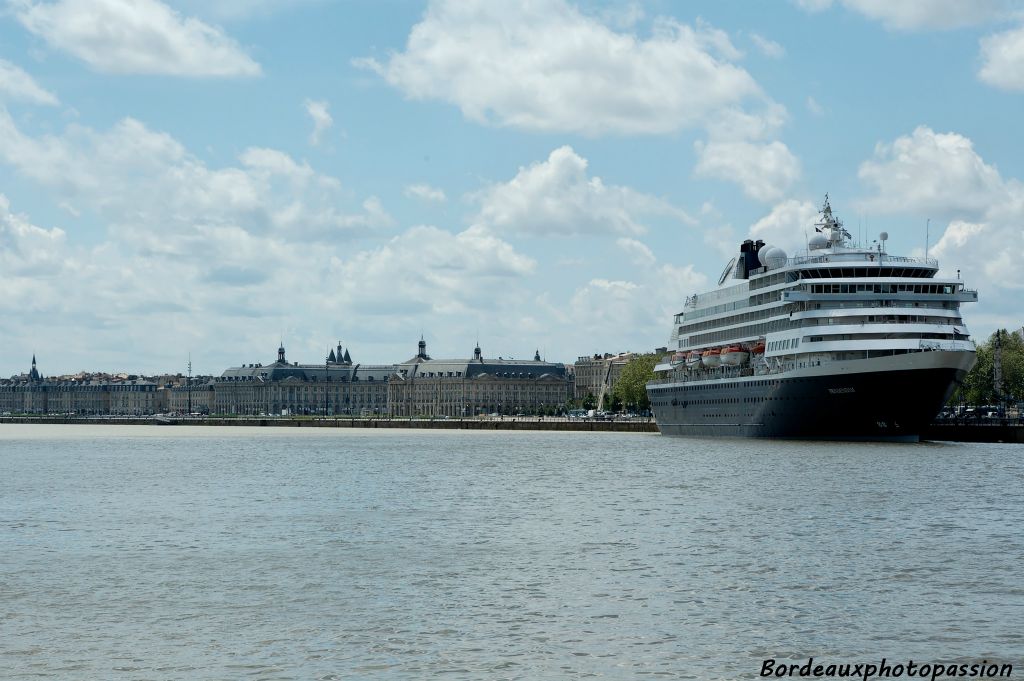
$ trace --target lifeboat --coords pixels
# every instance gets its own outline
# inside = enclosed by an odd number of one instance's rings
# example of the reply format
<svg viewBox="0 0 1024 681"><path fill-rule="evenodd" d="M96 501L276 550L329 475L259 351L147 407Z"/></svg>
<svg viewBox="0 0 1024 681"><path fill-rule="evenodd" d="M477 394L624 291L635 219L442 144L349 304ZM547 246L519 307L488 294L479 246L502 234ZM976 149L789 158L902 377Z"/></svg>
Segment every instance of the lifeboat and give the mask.
<svg viewBox="0 0 1024 681"><path fill-rule="evenodd" d="M720 366L720 349L716 348L705 350L702 354L702 361L704 365L709 368L714 368Z"/></svg>
<svg viewBox="0 0 1024 681"><path fill-rule="evenodd" d="M766 347L764 341L760 341L751 348L750 352L755 355L764 354Z"/></svg>
<svg viewBox="0 0 1024 681"><path fill-rule="evenodd" d="M749 359L749 352L745 350L739 345L735 345L724 348L720 354L720 360L722 365L727 366L740 366L746 363Z"/></svg>
<svg viewBox="0 0 1024 681"><path fill-rule="evenodd" d="M687 356L685 361L687 368L695 368L699 366L701 362L701 353L696 350L692 350Z"/></svg>
<svg viewBox="0 0 1024 681"><path fill-rule="evenodd" d="M677 352L672 355L670 362L674 365L682 364L685 360L686 355L682 352Z"/></svg>

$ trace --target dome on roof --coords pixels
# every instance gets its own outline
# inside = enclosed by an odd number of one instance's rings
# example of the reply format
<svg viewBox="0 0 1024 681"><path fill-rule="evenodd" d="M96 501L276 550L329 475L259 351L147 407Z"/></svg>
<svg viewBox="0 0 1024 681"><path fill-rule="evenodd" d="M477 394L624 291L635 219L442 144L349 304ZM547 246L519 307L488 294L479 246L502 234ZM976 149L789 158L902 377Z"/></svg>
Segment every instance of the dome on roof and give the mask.
<svg viewBox="0 0 1024 681"><path fill-rule="evenodd" d="M817 232L811 236L808 242L809 250L817 250L826 248L828 244L828 240L826 236L819 232Z"/></svg>
<svg viewBox="0 0 1024 681"><path fill-rule="evenodd" d="M759 251L758 255L762 265L769 269L775 269L784 266L787 260L787 255L781 248L774 246L767 246Z"/></svg>

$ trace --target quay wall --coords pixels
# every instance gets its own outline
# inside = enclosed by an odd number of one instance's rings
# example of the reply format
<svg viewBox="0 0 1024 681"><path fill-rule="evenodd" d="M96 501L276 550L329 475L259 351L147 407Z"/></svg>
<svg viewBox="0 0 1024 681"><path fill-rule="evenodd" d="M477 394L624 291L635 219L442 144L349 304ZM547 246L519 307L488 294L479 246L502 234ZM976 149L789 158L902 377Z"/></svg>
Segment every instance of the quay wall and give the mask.
<svg viewBox="0 0 1024 681"><path fill-rule="evenodd" d="M658 429L654 422L645 420L625 421L572 420L515 418L479 420L473 419L405 419L401 418L383 419L320 419L277 417L248 417L230 418L208 417L204 418L176 418L171 425L210 426L297 427L308 428L383 428L469 430L518 430L657 433ZM54 416L12 416L0 418L0 423L43 424L96 424L159 425L152 416L140 417L85 417L81 418Z"/></svg>
<svg viewBox="0 0 1024 681"><path fill-rule="evenodd" d="M614 421L516 418L479 420L475 419L411 419L405 418L375 419L363 418L321 419L278 417L246 417L232 418L209 417L174 419L173 425L326 428L379 428L469 430L529 430L554 431L658 433L655 422L646 420ZM1024 443L1024 423L996 423L933 423L922 434L922 440L944 441ZM4 416L0 418L0 423L43 424L98 424L157 425L152 416L132 417Z"/></svg>
<svg viewBox="0 0 1024 681"><path fill-rule="evenodd" d="M922 439L938 441L980 442L991 442L1024 443L1024 424L1016 423L933 423L922 433Z"/></svg>

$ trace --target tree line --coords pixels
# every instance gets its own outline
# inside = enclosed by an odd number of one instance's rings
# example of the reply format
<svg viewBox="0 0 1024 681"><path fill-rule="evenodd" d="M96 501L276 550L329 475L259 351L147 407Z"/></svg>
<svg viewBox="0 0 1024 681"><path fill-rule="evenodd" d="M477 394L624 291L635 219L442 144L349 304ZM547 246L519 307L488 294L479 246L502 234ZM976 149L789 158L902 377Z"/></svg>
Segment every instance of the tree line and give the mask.
<svg viewBox="0 0 1024 681"><path fill-rule="evenodd" d="M996 404L1003 400L1011 403L1024 401L1024 338L1017 334L1002 329L993 333L988 340L977 346L977 363L966 376L964 382L951 398L951 402L981 405ZM1002 396L998 395L995 386L994 363L997 335L1001 346L1002 386Z"/></svg>

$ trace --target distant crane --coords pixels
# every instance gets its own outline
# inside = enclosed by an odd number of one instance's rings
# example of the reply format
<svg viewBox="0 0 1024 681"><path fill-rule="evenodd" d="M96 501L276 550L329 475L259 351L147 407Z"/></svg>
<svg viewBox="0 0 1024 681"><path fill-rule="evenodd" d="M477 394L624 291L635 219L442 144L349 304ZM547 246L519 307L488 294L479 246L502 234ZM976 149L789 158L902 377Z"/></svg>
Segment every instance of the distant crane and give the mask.
<svg viewBox="0 0 1024 681"><path fill-rule="evenodd" d="M1002 407L1004 403L1003 384L1002 359L1001 330L997 330L994 347L993 360L993 385L996 399Z"/></svg>

